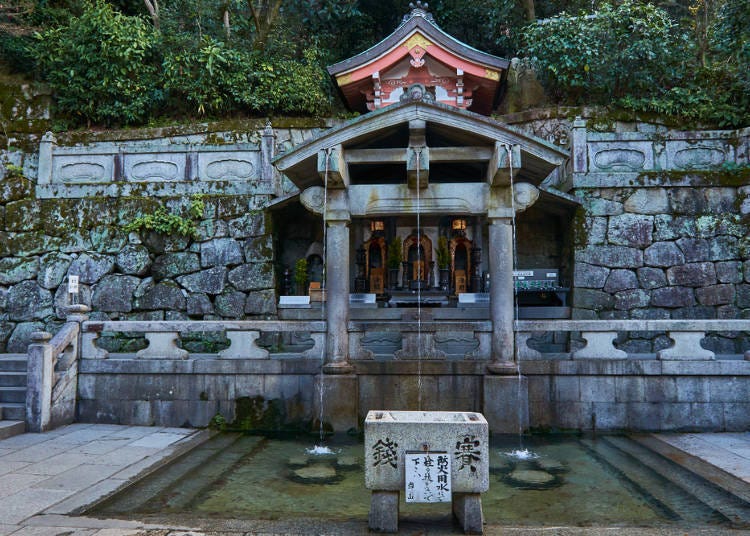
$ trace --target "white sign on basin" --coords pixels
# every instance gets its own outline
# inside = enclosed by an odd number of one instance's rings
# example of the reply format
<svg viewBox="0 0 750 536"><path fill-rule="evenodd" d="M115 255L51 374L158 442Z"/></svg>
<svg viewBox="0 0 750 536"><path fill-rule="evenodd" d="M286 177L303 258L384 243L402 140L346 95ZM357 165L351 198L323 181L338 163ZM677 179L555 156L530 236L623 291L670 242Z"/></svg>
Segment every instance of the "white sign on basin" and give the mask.
<svg viewBox="0 0 750 536"><path fill-rule="evenodd" d="M440 452L429 451L425 452L405 452L405 501L419 503L451 502L450 457L447 452Z"/></svg>
<svg viewBox="0 0 750 536"><path fill-rule="evenodd" d="M373 411L368 412L365 422L365 484L368 489L397 491L404 490L406 480L405 465L407 452L442 451L450 458L450 480L453 493L481 493L489 489L489 435L487 422L483 415L473 412L409 411Z"/></svg>

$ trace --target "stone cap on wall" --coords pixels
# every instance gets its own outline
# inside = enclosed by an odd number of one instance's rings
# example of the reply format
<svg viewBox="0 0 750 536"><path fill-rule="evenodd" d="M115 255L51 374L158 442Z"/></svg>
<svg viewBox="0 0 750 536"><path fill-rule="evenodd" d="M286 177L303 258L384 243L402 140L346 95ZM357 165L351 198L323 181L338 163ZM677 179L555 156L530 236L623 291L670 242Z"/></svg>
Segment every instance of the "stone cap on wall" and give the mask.
<svg viewBox="0 0 750 536"><path fill-rule="evenodd" d="M628 187L657 187L666 185L679 186L703 186L701 178L690 173L697 172L729 170L736 166L748 165L750 161L750 128L731 130L628 132L599 132L588 130L586 122L579 117L573 123L573 143L572 147L574 188ZM670 172L679 172L679 176L671 177L663 175Z"/></svg>

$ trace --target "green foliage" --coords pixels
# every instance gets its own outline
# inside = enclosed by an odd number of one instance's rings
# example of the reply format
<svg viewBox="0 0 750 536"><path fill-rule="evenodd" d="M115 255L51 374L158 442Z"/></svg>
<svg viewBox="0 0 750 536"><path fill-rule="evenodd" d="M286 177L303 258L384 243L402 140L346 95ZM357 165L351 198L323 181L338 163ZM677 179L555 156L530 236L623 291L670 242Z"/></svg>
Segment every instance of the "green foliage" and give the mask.
<svg viewBox="0 0 750 536"><path fill-rule="evenodd" d="M713 45L720 59L737 77L738 82L742 85L746 93L750 93L750 2L746 0L727 0L721 7L713 29Z"/></svg>
<svg viewBox="0 0 750 536"><path fill-rule="evenodd" d="M197 49L166 54L163 64L165 86L173 100L189 102L198 113L224 113L228 111L242 109L261 113L312 114L327 113L329 99L324 90L325 73L318 63L317 49L313 48L306 50L301 61L290 57L269 56L258 52L234 49L223 42L205 35Z"/></svg>
<svg viewBox="0 0 750 536"><path fill-rule="evenodd" d="M209 428L221 431L225 431L228 424L226 418L221 415L222 414L217 413L211 420L209 423Z"/></svg>
<svg viewBox="0 0 750 536"><path fill-rule="evenodd" d="M17 165L9 163L4 164L5 172L5 178L24 178L23 172L23 168Z"/></svg>
<svg viewBox="0 0 750 536"><path fill-rule="evenodd" d="M403 258L402 255L402 242L400 237L396 236L391 241L388 246L387 257L387 264L389 269L399 269Z"/></svg>
<svg viewBox="0 0 750 536"><path fill-rule="evenodd" d="M0 33L0 56L2 62L9 67L10 71L16 73L22 73L32 71L36 63L36 59L33 53L32 45L34 42L30 36L24 35L15 35L8 33Z"/></svg>
<svg viewBox="0 0 750 536"><path fill-rule="evenodd" d="M442 29L480 50L507 57L513 56L518 49L520 36L517 30L524 25L524 14L522 8L522 2L515 0L489 0L482 2L468 2L464 0L443 0L439 2L430 2L431 10Z"/></svg>
<svg viewBox="0 0 750 536"><path fill-rule="evenodd" d="M203 215L205 206L202 196L197 195L192 198L187 211L187 216L167 212L167 209L163 206L159 206L153 213L141 216L135 219L124 227L125 232L153 232L167 236L171 236L175 235L193 238L197 238L198 235L196 223Z"/></svg>
<svg viewBox="0 0 750 536"><path fill-rule="evenodd" d="M302 258L297 260L295 264L294 275L294 280L297 285L299 290L303 289L308 279L308 263L306 259Z"/></svg>
<svg viewBox="0 0 750 536"><path fill-rule="evenodd" d="M606 102L611 99L646 92L664 83L673 67L679 66L686 47L680 35L674 31L674 24L666 12L649 4L642 4L628 0L615 7L605 3L600 10L592 14L581 13L575 17L565 13L542 24L532 24L525 29L526 53L550 91L561 100Z"/></svg>
<svg viewBox="0 0 750 536"><path fill-rule="evenodd" d="M436 251L437 261L438 267L442 269L448 268L450 264L450 255L447 238L444 236L440 236L438 240L438 246Z"/></svg>
<svg viewBox="0 0 750 536"><path fill-rule="evenodd" d="M750 119L750 95L741 88L736 78L722 69L696 67L692 79L682 80L680 84L670 88L655 89L650 93L642 96L630 95L619 100L618 104L624 108L639 112L655 113L664 116L679 117L689 125L709 124L721 127L734 127L746 125Z"/></svg>
<svg viewBox="0 0 750 536"><path fill-rule="evenodd" d="M728 127L742 126L750 120L750 44L750 3L745 0L724 2L715 23L710 22L715 9L700 1L692 3L683 12L682 26L678 25L666 11L657 7L628 0L616 6L605 3L598 11L571 16L565 13L542 24L529 25L525 30L527 60L532 63L550 95L559 102L613 105L637 112L644 112L680 118L685 126L707 124Z"/></svg>
<svg viewBox="0 0 750 536"><path fill-rule="evenodd" d="M46 30L36 35L38 42L35 50L42 75L55 91L57 108L86 121L108 124L124 123L128 124L143 121L160 98L156 83L156 68L151 60L154 52L155 38L153 30L143 18L126 16L116 11L104 0L86 0L82 15L70 19L65 25Z"/></svg>

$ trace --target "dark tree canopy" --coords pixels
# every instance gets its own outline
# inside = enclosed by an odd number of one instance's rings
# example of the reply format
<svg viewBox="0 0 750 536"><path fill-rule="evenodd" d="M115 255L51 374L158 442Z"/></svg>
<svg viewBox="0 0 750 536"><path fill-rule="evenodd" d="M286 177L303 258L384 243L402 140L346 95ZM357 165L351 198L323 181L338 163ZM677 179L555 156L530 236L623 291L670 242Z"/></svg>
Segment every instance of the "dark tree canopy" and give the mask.
<svg viewBox="0 0 750 536"><path fill-rule="evenodd" d="M280 113L322 116L343 109L323 67L365 50L392 32L410 8L407 0L20 0L0 6L4 22L0 26L0 55L8 69L45 80L54 88L58 111L73 123L136 124L152 120L155 113L169 117ZM750 105L750 4L749 0L659 0L652 4L638 0L553 0L542 2L531 0L433 0L429 7L440 27L471 46L502 57L522 57L535 66L550 98L556 102L601 104L643 112L653 112L716 125L747 125Z"/></svg>

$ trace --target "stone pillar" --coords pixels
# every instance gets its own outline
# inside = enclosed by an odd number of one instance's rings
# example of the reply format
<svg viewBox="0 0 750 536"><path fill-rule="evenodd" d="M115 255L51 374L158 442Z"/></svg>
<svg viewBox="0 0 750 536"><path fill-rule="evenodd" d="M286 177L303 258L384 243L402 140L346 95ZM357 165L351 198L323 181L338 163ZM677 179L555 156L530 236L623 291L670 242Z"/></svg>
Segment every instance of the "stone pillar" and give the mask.
<svg viewBox="0 0 750 536"><path fill-rule="evenodd" d="M574 173L586 173L588 169L587 133L585 120L578 116L573 123L572 157Z"/></svg>
<svg viewBox="0 0 750 536"><path fill-rule="evenodd" d="M39 331L32 333L32 344L28 346L27 369L26 420L28 432L39 433L48 430L51 414L51 399L54 373L53 348L49 343L53 336L47 332Z"/></svg>
<svg viewBox="0 0 750 536"><path fill-rule="evenodd" d="M490 277L490 318L493 326L491 342L492 356L492 361L488 366L488 371L499 374L515 374L517 370L514 354L514 293L513 270L513 235L511 219L506 217L497 217L489 219L489 247L488 258Z"/></svg>
<svg viewBox="0 0 750 536"><path fill-rule="evenodd" d="M348 323L349 319L350 267L350 247L349 218L344 219L342 215L333 215L329 212L327 220L326 261L326 276L327 296L326 300L327 334L327 345L324 372L331 374L346 374L353 370L348 360L349 352Z"/></svg>
<svg viewBox="0 0 750 536"><path fill-rule="evenodd" d="M276 135L269 120L261 135L260 153L261 175L261 179L266 185L271 185L276 196L283 196L282 182L278 173L273 165L272 161L275 155Z"/></svg>
<svg viewBox="0 0 750 536"><path fill-rule="evenodd" d="M40 143L39 158L38 162L37 179L37 184L49 184L52 180L52 166L53 150L56 146L56 140L52 132L46 132L42 138Z"/></svg>

